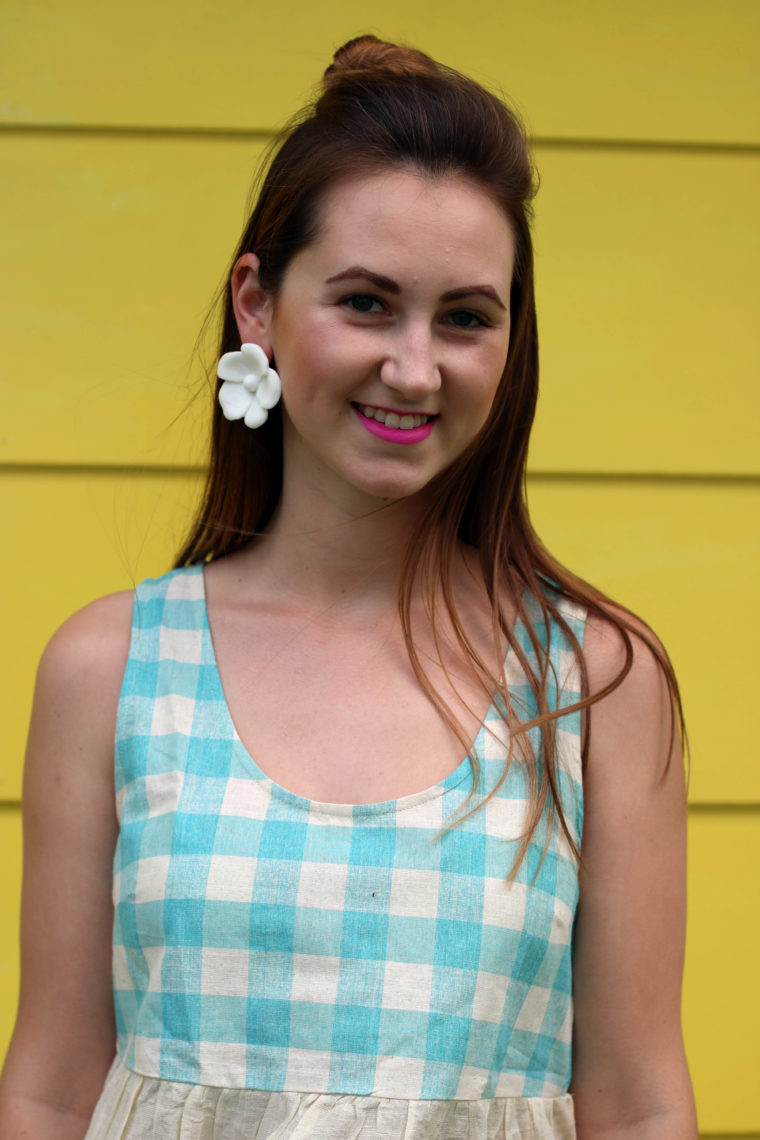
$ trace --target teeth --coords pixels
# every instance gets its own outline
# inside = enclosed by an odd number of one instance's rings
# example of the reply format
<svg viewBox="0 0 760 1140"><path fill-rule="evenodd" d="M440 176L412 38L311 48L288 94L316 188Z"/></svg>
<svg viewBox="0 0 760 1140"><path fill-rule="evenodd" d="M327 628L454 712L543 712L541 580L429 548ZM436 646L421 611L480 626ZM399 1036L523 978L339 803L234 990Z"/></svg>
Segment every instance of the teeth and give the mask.
<svg viewBox="0 0 760 1140"><path fill-rule="evenodd" d="M385 410L366 405L360 406L363 415L368 418L373 419L391 428L399 428L403 430L419 427L428 422L429 416L421 414L408 414L400 415L394 412L386 412Z"/></svg>

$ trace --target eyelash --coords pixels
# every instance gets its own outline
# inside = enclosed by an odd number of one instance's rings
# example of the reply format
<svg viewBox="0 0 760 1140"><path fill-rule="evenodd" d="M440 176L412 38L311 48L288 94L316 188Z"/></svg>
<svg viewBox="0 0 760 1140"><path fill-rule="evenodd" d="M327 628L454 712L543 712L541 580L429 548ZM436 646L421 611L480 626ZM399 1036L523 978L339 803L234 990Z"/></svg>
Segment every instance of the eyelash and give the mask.
<svg viewBox="0 0 760 1140"><path fill-rule="evenodd" d="M459 331L467 331L478 328L488 328L492 327L491 323L478 313L467 309L457 309L448 312L445 316L446 321ZM379 298L371 294L362 293L348 295L341 299L340 303L356 313L369 316L378 315L378 310L356 307L355 302L360 301L381 305L383 312L388 311L385 303ZM472 319L475 323L463 324L458 324L451 319L458 315L465 315Z"/></svg>
<svg viewBox="0 0 760 1140"><path fill-rule="evenodd" d="M383 306L383 311L385 311L385 306L381 299L371 294L361 293L349 295L342 299L341 303L357 313L372 315L376 315L370 309L364 308L356 308L353 303L357 301L368 301L374 304L379 304Z"/></svg>
<svg viewBox="0 0 760 1140"><path fill-rule="evenodd" d="M475 324L461 325L457 324L453 321L449 322L458 329L465 330L476 328L488 328L493 326L481 315L470 310L464 309L450 311L447 315L448 319L458 315L466 315L467 317L474 318Z"/></svg>

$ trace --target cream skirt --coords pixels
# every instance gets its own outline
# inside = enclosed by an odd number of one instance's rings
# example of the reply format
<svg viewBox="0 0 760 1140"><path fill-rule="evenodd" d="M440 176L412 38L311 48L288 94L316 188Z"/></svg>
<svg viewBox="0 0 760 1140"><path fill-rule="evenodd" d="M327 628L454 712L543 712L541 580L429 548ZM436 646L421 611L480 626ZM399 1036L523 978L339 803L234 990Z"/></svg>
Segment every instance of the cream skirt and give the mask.
<svg viewBox="0 0 760 1140"><path fill-rule="evenodd" d="M84 1140L526 1140L576 1140L572 1099L569 1095L552 1098L503 1098L465 1101L414 1101L367 1096L247 1090L194 1085L142 1076L127 1070L118 1056L113 1063Z"/></svg>

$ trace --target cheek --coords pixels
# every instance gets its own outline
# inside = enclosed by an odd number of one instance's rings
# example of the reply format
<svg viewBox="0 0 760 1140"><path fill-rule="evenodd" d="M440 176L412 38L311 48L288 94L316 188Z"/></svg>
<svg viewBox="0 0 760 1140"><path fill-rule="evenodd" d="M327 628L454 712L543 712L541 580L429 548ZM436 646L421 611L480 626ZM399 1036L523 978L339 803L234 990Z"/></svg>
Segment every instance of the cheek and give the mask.
<svg viewBox="0 0 760 1140"><path fill-rule="evenodd" d="M469 382L463 384L460 394L460 401L468 404L472 410L473 416L487 417L500 386L506 361L500 354L496 360L492 358L484 362L481 367L472 371L469 377Z"/></svg>
<svg viewBox="0 0 760 1140"><path fill-rule="evenodd" d="M283 405L297 422L307 416L315 416L328 410L333 416L341 411L340 402L345 396L346 384L341 383L340 363L332 354L322 351L310 352L308 346L299 343L297 351L284 354L280 373Z"/></svg>
<svg viewBox="0 0 760 1140"><path fill-rule="evenodd" d="M323 325L297 331L290 339L282 341L285 346L277 357L279 374L281 379L285 406L295 405L306 408L330 407L332 413L340 413L342 403L347 404L344 410L347 415L349 401L376 361L376 357L366 345L338 330L327 328Z"/></svg>
<svg viewBox="0 0 760 1140"><path fill-rule="evenodd" d="M487 383L484 386L484 399L486 399L490 407L495 399L501 385L507 365L508 353L508 344L497 353L492 358L489 364L488 374L489 378Z"/></svg>
<svg viewBox="0 0 760 1140"><path fill-rule="evenodd" d="M487 383L480 382L472 391L470 397L468 422L471 434L477 434L489 421L500 387L502 375L500 372L497 377L493 378Z"/></svg>

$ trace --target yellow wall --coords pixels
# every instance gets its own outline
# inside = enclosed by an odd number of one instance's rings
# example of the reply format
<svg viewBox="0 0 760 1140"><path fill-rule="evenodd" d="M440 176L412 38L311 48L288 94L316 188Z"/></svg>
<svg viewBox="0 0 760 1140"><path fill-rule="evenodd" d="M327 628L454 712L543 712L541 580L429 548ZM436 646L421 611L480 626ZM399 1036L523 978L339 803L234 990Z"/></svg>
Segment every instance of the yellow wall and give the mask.
<svg viewBox="0 0 760 1140"><path fill-rule="evenodd" d="M205 382L190 352L240 228L250 174L273 129L297 107L340 42L364 30L410 41L511 95L528 120L542 177L536 224L543 399L531 454L530 501L539 530L561 559L647 617L667 643L681 678L693 749L691 785L691 911L685 995L685 1025L703 1135L760 1135L760 1111L754 1091L760 1053L756 1044L760 769L753 711L757 628L752 572L758 563L757 338L760 108L758 102L760 7L754 0L638 0L634 3L484 0L472 11L447 0L385 0L381 24L362 23L348 0L261 5L205 0L136 0L120 9L90 0L5 0L0 18L0 245L1 251L0 511L9 524L0 597L4 755L0 775L0 949L0 1047L10 1035L16 993L21 761L35 662L54 625L88 599L165 569L190 512L202 453Z"/></svg>

